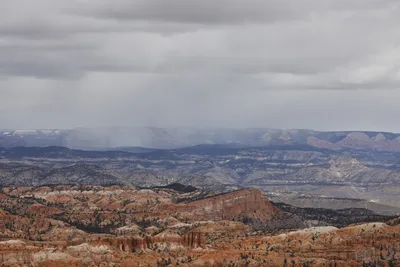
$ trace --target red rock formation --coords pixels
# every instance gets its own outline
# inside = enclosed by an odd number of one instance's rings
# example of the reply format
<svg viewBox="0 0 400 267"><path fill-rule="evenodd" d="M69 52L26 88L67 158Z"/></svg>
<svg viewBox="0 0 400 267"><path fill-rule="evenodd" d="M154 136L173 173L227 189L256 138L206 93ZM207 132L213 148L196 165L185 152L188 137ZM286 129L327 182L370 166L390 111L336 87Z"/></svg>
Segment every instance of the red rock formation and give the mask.
<svg viewBox="0 0 400 267"><path fill-rule="evenodd" d="M190 232L192 233L185 234L182 239L182 245L193 248L202 247L200 248L205 248L206 246L205 233L201 232Z"/></svg>
<svg viewBox="0 0 400 267"><path fill-rule="evenodd" d="M28 208L26 212L30 215L39 216L52 217L53 215L57 215L62 213L63 212L59 209L52 207L48 207L44 205L38 204L34 204Z"/></svg>
<svg viewBox="0 0 400 267"><path fill-rule="evenodd" d="M159 210L168 211L173 214L177 213L193 220L235 220L246 217L253 219L257 219L263 222L270 220L277 215L283 213L279 209L271 204L267 198L261 191L254 189L246 189L209 198L185 204L178 204L160 205Z"/></svg>
<svg viewBox="0 0 400 267"><path fill-rule="evenodd" d="M206 240L204 232L192 232L182 235L168 235L162 234L154 236L140 237L127 237L109 238L109 237L101 239L101 243L109 245L119 250L124 251L135 251L149 249L154 248L156 244L160 244L162 243L169 244L173 243L179 245L190 248L206 248Z"/></svg>
<svg viewBox="0 0 400 267"><path fill-rule="evenodd" d="M176 192L165 190L140 190L130 187L79 187L63 186L55 189L49 187L41 188L3 189L4 195L0 197L0 206L12 213L0 211L0 265L9 266L22 266L30 264L37 266L115 266L131 266L132 262L145 266L156 266L157 262L168 262L168 257L174 267L177 262L181 266L253 266L283 266L286 261L286 266L362 266L363 262L375 263L381 266L400 266L400 229L399 220L392 220L390 224L374 223L354 225L341 229L330 227L315 228L293 232L283 232L279 235L266 234L261 232L253 232L252 227L241 222L230 220L247 218L256 219L267 224L271 218L275 219L281 214L280 210L274 207L260 191L251 189L238 191L184 204L174 204L172 199ZM77 227L87 231L78 230Z"/></svg>

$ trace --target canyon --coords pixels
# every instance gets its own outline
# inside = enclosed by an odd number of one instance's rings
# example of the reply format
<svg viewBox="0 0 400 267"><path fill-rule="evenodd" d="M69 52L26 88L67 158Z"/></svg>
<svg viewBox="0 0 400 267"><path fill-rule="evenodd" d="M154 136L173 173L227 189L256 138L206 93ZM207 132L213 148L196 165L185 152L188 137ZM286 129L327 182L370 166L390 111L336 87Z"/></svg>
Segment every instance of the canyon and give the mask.
<svg viewBox="0 0 400 267"><path fill-rule="evenodd" d="M0 171L0 266L287 266L399 266L400 176L396 134L365 132L332 132L260 130L224 132L186 132L149 129L140 133L146 142L157 144L148 148L127 146L107 147L97 139L81 143L91 146L89 150L80 150L81 146L75 142L92 138L94 131L6 131L0 138ZM71 147L47 146L64 144L65 139ZM114 141L118 134L109 140L109 145L118 145ZM208 138L211 143L195 145ZM236 143L220 141L231 139Z"/></svg>
<svg viewBox="0 0 400 267"><path fill-rule="evenodd" d="M368 222L359 222L340 228L329 226L308 227L303 217L284 211L269 201L267 195L256 189L243 189L226 193L210 193L197 189L174 185L184 191L168 188L143 188L128 186L89 186L55 185L38 187L3 187L0 196L0 266L363 266L375 264L382 266L397 266L400 262L400 227L398 218L379 217L380 221Z"/></svg>

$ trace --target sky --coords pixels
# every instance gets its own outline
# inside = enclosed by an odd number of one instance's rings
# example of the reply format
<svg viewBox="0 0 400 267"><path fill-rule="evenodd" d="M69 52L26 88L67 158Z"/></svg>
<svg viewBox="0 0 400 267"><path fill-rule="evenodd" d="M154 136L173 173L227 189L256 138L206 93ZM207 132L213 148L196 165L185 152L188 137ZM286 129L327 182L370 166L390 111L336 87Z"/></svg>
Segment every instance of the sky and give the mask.
<svg viewBox="0 0 400 267"><path fill-rule="evenodd" d="M240 0L41 0L0 0L0 129L9 129L137 126L178 127L182 126L242 128L249 127L314 129L319 130L368 130L400 132L400 10L400 0Z"/></svg>

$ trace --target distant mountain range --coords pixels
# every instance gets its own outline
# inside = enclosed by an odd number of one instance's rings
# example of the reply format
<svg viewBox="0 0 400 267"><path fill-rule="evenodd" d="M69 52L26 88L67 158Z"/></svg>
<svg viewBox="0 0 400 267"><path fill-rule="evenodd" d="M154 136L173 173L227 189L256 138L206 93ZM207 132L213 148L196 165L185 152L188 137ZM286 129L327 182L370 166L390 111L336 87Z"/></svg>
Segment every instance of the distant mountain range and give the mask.
<svg viewBox="0 0 400 267"><path fill-rule="evenodd" d="M400 206L400 162L398 153L355 150L341 150L337 151L318 148L308 145L293 145L240 148L229 145L199 145L180 149L149 150L145 153L135 153L115 150L99 151L80 150L54 146L48 147L15 147L7 149L0 148L0 187L9 186L38 186L68 184L73 185L119 185L147 187L162 187L177 183L198 188L208 192L228 192L245 187L254 187L270 193L279 200L280 194L287 194L297 196L310 195L319 197L365 199L365 203L351 204L350 208L370 203L379 205L378 210L385 214L398 214Z"/></svg>
<svg viewBox="0 0 400 267"><path fill-rule="evenodd" d="M217 129L209 128L205 129L191 128L166 128L144 127L127 127L125 128L80 128L68 130L0 130L0 147L8 148L20 146L36 147L59 146L76 149L95 150L116 150L136 153L150 151L142 148L161 149L172 149L202 145L227 145L231 147L254 147L277 146L307 146L338 151L347 149L380 151L381 152L400 152L400 134L385 132L353 131L340 131L324 132L298 129L288 130L254 128L244 129Z"/></svg>
<svg viewBox="0 0 400 267"><path fill-rule="evenodd" d="M177 183L198 188L208 192L228 192L245 187L254 187L270 193L276 200L295 197L314 196L324 199L328 206L334 206L324 198L339 198L364 199L363 203L350 203L348 208L359 208L363 205L372 205L384 215L397 214L400 207L400 155L398 150L399 138L396 134L365 132L318 132L302 130L293 130L289 131L261 129L208 131L201 130L195 139L192 134L169 130L146 128L148 136L143 129L140 135L135 135L132 129L132 136L142 143L129 143L127 139L118 139L121 135L122 130L108 133L108 139L96 138L102 135L94 130L46 131L5 131L1 133L0 160L0 187L9 186L38 186L68 184L73 185L119 185L149 187L162 187ZM138 145L153 147L149 148L138 147ZM320 203L319 199L313 202Z"/></svg>

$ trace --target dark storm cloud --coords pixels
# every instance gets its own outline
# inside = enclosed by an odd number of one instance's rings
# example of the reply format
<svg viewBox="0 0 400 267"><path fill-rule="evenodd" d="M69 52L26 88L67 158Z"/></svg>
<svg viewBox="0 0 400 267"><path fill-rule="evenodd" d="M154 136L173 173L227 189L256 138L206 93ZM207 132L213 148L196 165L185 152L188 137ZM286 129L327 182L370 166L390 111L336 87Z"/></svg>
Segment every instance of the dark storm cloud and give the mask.
<svg viewBox="0 0 400 267"><path fill-rule="evenodd" d="M196 1L174 0L168 1L146 0L133 1L121 0L111 2L107 1L99 1L95 6L91 3L84 13L78 7L77 14L89 14L98 17L128 20L143 20L188 23L211 24L237 24L253 22L272 22L278 20L288 20L297 19L307 15L307 9L311 3L316 5L317 1L306 0L302 3L285 0L278 1L260 0L250 0L246 1L236 0L224 0L216 1L210 0Z"/></svg>
<svg viewBox="0 0 400 267"><path fill-rule="evenodd" d="M388 129L393 125L393 114L400 112L399 106L393 99L400 99L400 30L400 2L396 0L226 0L213 1L169 0L35 0L0 0L0 128L13 127L66 127L116 124L121 125L205 125L239 127L252 126L318 128L328 128L329 124L323 114L328 112L335 127L351 127L352 123L358 127L371 127L375 124Z"/></svg>
<svg viewBox="0 0 400 267"><path fill-rule="evenodd" d="M330 10L361 10L373 8L379 8L395 2L394 0L352 0L348 1L342 0L330 0L326 1L314 0L304 0L300 1L286 0L249 0L245 1L239 0L221 0L217 1L211 0L196 1L178 0L161 1L157 0L138 0L134 1L126 0L118 0L114 1L100 0L95 3L88 1L81 1L82 6L73 9L77 14L88 15L105 18L111 18L116 20L153 21L202 24L224 24L269 23L279 21L289 21L308 18L314 12L318 12Z"/></svg>
<svg viewBox="0 0 400 267"><path fill-rule="evenodd" d="M125 0L109 1L55 1L40 0L37 5L25 1L26 5L18 5L11 1L4 1L3 16L4 23L0 23L0 36L15 41L1 46L6 55L0 63L3 74L41 77L78 78L91 71L129 72L171 74L197 72L230 73L247 75L252 74L287 73L298 75L318 74L345 67L349 63L378 51L381 42L391 33L389 28L386 36L382 36L387 25L397 12L395 1L355 0L348 1L336 0L308 0L302 1L280 0L250 0L194 1L174 0L170 1L144 0L129 1ZM375 30L374 36L377 40L370 42L370 30ZM366 21L370 21L372 28L362 26ZM113 42L107 47L109 40L120 40ZM8 44L16 49L7 49ZM345 12L356 12L353 16ZM56 40L56 44L45 44ZM42 46L42 50L38 52L38 46ZM169 37L166 33L175 33ZM151 42L160 42L158 46Z"/></svg>

